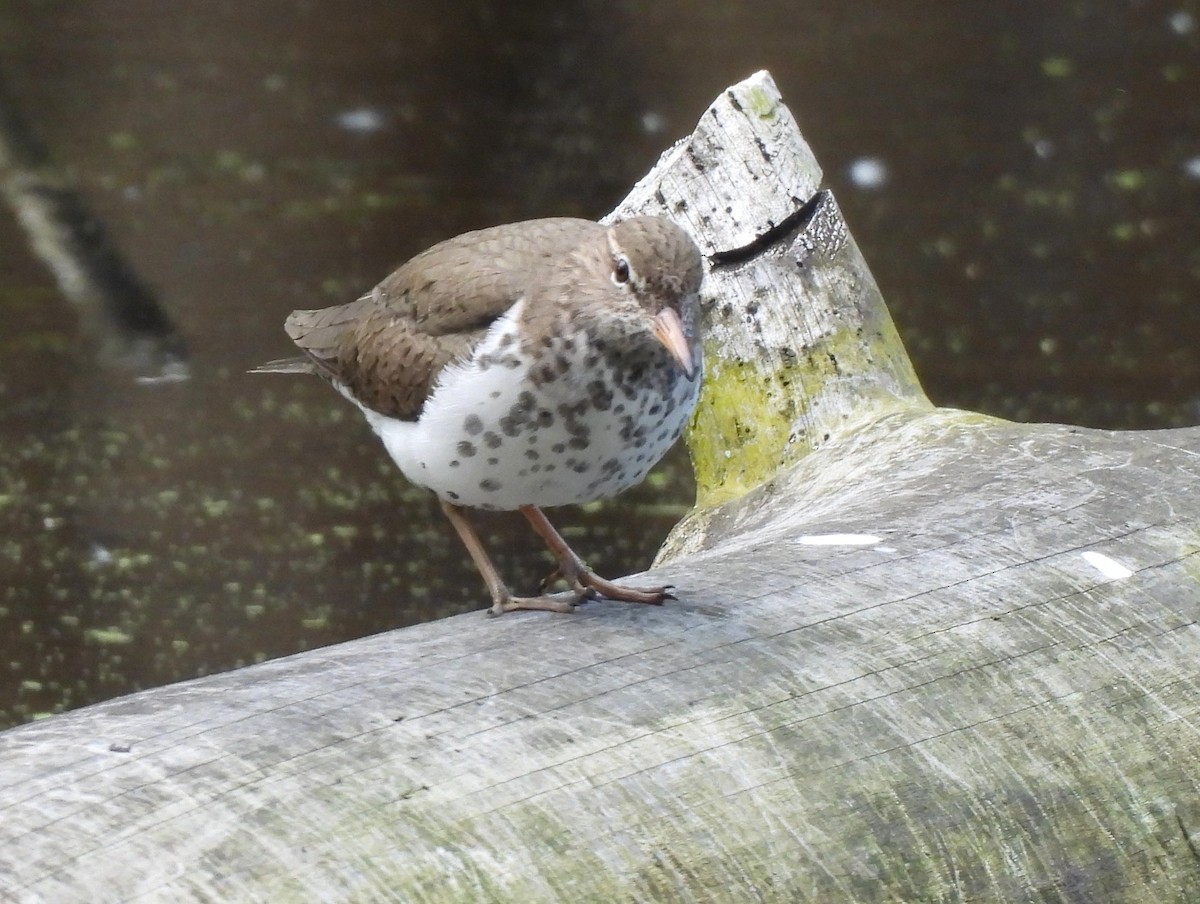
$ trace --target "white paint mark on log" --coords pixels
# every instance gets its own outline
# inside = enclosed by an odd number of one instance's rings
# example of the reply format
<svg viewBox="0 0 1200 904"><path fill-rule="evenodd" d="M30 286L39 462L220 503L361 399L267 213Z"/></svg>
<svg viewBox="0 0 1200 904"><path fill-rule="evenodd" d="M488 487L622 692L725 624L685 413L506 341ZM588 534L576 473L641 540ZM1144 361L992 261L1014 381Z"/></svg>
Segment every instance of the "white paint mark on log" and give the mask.
<svg viewBox="0 0 1200 904"><path fill-rule="evenodd" d="M807 535L799 537L799 543L803 545L822 546L864 546L873 545L881 542L881 538L873 535L844 533L835 533L831 534Z"/></svg>
<svg viewBox="0 0 1200 904"><path fill-rule="evenodd" d="M1134 572L1123 564L1104 554L1093 551L1087 551L1082 553L1084 560L1109 580L1121 580L1131 577Z"/></svg>

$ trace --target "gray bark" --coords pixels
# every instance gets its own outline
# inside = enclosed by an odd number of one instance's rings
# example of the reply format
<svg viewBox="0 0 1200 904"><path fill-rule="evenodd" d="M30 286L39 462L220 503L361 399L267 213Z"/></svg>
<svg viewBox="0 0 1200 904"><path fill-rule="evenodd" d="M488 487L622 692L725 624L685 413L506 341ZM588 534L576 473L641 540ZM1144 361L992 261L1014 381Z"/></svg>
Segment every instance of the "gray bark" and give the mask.
<svg viewBox="0 0 1200 904"><path fill-rule="evenodd" d="M628 202L628 209L665 209L693 227L710 255L710 385L691 437L704 504L681 526L655 576L677 584L679 600L660 608L597 601L570 616L541 613L453 618L124 698L0 734L0 896L19 901L658 901L703 902L1200 901L1200 589L1200 429L1127 434L1054 425L1025 426L927 405L866 272L768 78L762 73L731 89L706 116L728 140L704 129L669 153Z"/></svg>

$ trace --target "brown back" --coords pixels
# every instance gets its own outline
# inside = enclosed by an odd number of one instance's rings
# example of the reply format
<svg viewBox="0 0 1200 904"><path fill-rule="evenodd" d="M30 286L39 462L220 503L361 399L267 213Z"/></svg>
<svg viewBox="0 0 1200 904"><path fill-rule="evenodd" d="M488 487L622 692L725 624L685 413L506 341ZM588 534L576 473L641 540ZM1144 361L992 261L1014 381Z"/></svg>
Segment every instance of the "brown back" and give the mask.
<svg viewBox="0 0 1200 904"><path fill-rule="evenodd" d="M603 233L605 226L583 219L552 218L523 222L466 233L433 246L402 265L365 296L348 304L317 310L293 311L284 325L289 336L310 358L318 372L343 384L359 402L380 413L404 420L417 420L441 370L451 362L468 357L489 326L527 293L527 288L543 267L551 266L589 238Z"/></svg>

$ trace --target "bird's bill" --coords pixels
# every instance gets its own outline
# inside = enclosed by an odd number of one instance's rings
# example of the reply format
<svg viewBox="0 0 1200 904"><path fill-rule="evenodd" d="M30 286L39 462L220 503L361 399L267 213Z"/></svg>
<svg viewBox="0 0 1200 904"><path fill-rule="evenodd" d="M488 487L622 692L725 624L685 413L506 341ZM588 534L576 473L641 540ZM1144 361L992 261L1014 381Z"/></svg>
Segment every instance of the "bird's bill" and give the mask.
<svg viewBox="0 0 1200 904"><path fill-rule="evenodd" d="M695 376L696 366L680 318L673 308L663 308L653 319L653 327L654 335L672 355L690 380Z"/></svg>

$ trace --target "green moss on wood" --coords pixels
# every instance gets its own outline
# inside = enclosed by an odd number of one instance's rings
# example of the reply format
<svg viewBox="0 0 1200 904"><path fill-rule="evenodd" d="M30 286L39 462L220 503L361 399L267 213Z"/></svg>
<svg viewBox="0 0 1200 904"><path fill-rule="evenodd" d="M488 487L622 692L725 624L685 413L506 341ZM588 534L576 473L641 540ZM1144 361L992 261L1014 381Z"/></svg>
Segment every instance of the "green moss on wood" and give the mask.
<svg viewBox="0 0 1200 904"><path fill-rule="evenodd" d="M686 435L696 477L698 507L705 508L736 499L773 478L780 469L792 466L828 438L820 421L810 409L813 399L822 398L822 404L836 404L827 384L857 374L868 374L891 354L888 337L899 343L892 330L870 335L848 329L834 333L800 353L790 352L759 363L722 358L716 341L706 348L707 365L704 388ZM865 381L855 386L855 410L882 414L897 402L895 396L877 382Z"/></svg>
<svg viewBox="0 0 1200 904"><path fill-rule="evenodd" d="M761 119L770 119L775 116L778 97L772 97L761 89L756 87L746 91L744 98L752 112Z"/></svg>
<svg viewBox="0 0 1200 904"><path fill-rule="evenodd" d="M801 368L773 368L752 362L720 361L707 372L703 393L688 427L687 441L692 454L697 484L697 504L701 507L712 506L740 496L769 479L788 457L787 450L798 411L797 406L807 394L802 389L806 376Z"/></svg>

